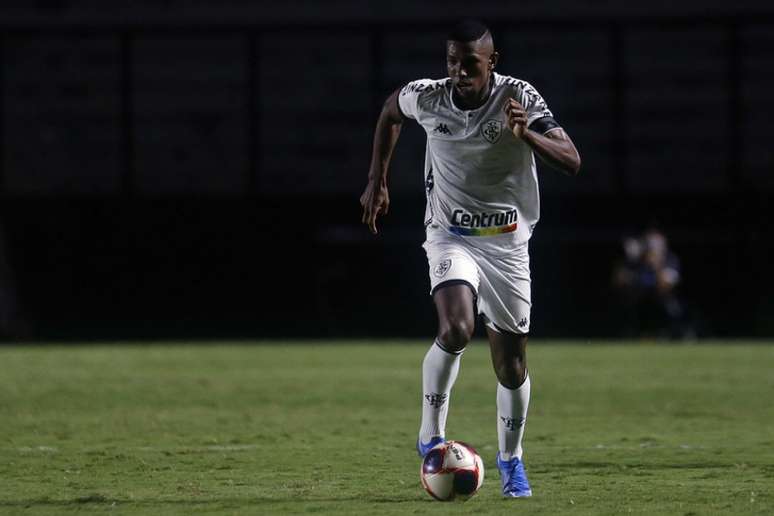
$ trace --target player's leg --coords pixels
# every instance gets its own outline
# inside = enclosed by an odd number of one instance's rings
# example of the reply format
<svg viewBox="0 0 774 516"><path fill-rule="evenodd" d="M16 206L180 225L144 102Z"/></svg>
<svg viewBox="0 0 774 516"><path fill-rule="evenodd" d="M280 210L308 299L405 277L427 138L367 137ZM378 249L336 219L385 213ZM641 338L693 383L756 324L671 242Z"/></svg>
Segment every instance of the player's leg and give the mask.
<svg viewBox="0 0 774 516"><path fill-rule="evenodd" d="M473 333L476 292L479 282L478 267L470 253L457 240L449 239L443 234L428 234L428 238L423 246L427 254L432 296L438 313L438 332L434 342L424 357L422 369L422 418L416 450L423 456L436 444L444 440L450 393L459 371L461 354Z"/></svg>
<svg viewBox="0 0 774 516"><path fill-rule="evenodd" d="M531 491L522 460L522 444L530 396L530 383L527 367L526 346L530 323L531 299L531 284L526 244L506 257L487 257L479 262L482 270L479 291L478 309L485 316L493 366L498 381L497 390L497 423L498 445L497 465L501 475L503 495L507 497L522 497L531 496Z"/></svg>
<svg viewBox="0 0 774 516"><path fill-rule="evenodd" d="M532 493L522 459L522 445L530 397L530 381L527 369L526 351L527 335L508 332L493 328L489 325L487 329L493 366L498 380L497 393L497 422L498 444L497 465L501 475L503 495L507 497L530 497Z"/></svg>
<svg viewBox="0 0 774 516"><path fill-rule="evenodd" d="M498 380L497 393L497 423L499 452L502 459L508 461L515 457L521 460L522 456L522 443L530 396L530 383L527 368L526 348L527 344L527 335L502 332L487 327L487 332L489 339L492 363Z"/></svg>
<svg viewBox="0 0 774 516"><path fill-rule="evenodd" d="M448 351L452 353L458 353L462 352L471 339L474 330L475 304L475 293L472 286L464 280L450 280L436 287L433 298L438 318L438 326L437 341Z"/></svg>
<svg viewBox="0 0 774 516"><path fill-rule="evenodd" d="M464 280L451 280L435 286L433 297L438 316L438 331L435 341L424 357L422 370L423 376L423 399L422 418L417 447L420 455L424 455L432 446L445 439L445 429L451 391L459 371L461 355L472 335L474 327L474 310L475 296L472 286Z"/></svg>

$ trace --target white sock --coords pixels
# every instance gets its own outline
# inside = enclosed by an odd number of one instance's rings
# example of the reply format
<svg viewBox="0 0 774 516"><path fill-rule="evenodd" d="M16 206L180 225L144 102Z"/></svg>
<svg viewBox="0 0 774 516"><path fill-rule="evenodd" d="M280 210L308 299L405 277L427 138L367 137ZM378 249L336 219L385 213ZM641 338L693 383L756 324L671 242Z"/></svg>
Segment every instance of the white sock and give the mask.
<svg viewBox="0 0 774 516"><path fill-rule="evenodd" d="M427 444L430 439L437 436L444 437L451 389L457 377L460 365L461 351L457 353L452 353L445 350L437 339L425 355L422 369L423 375L422 419L419 434L420 441Z"/></svg>
<svg viewBox="0 0 774 516"><path fill-rule="evenodd" d="M500 455L503 460L510 460L514 457L522 459L522 443L530 395L530 379L528 374L522 385L515 389L509 389L498 383L497 392L497 418L498 440Z"/></svg>

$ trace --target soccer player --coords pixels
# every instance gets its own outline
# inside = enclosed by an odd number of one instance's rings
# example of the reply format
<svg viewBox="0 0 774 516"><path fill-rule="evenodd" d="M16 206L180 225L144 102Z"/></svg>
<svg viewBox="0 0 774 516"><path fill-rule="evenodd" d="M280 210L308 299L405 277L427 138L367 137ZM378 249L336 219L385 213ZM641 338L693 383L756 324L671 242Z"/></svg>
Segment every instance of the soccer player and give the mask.
<svg viewBox="0 0 774 516"><path fill-rule="evenodd" d="M405 118L413 119L423 127L427 136L425 164L426 212L426 240L423 246L427 254L432 295L438 314L438 333L422 364L423 383L422 416L416 451L423 457L431 448L444 440L450 393L459 370L461 356L472 335L477 311L486 327L494 370L498 381L496 398L498 445L497 464L501 474L503 496L510 497L532 496L522 461L522 440L530 395L530 381L527 368L526 347L530 323L531 295L528 242L539 217L538 183L534 155L570 176L578 174L581 159L571 139L555 120L542 96L528 82L494 72L499 59L489 29L480 22L469 20L455 25L446 42L447 78L437 80L421 79L409 83L387 97L377 123L367 186L360 199L363 210L362 220L375 235L377 216L387 214L389 206L387 179L389 162Z"/></svg>

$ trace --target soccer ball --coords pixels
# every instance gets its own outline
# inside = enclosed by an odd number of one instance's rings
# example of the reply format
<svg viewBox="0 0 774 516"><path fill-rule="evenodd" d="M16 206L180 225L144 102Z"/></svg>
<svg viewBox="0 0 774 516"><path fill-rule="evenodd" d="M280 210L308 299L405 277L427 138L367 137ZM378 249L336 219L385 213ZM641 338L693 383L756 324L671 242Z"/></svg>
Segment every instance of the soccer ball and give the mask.
<svg viewBox="0 0 774 516"><path fill-rule="evenodd" d="M439 501L466 500L475 495L483 483L484 475L484 467L481 459L473 447L459 441L447 441L436 446L429 451L422 461L420 473L421 482L426 491L434 498Z"/></svg>

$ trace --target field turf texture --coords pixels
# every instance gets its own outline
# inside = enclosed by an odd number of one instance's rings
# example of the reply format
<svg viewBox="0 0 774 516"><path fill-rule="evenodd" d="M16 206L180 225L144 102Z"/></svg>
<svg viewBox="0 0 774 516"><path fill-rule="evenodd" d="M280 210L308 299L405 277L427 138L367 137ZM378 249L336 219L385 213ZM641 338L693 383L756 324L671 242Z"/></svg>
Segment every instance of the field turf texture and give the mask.
<svg viewBox="0 0 774 516"><path fill-rule="evenodd" d="M600 515L609 514L774 514L774 344L719 342L690 345L532 341L528 350L533 392L525 439L525 462L535 495L530 499L502 500L496 468L495 383L485 342L474 342L466 351L450 408L448 437L469 442L480 451L488 472L481 492L467 504L434 502L420 487L414 446L420 410L420 366L430 340L423 341L198 343L0 346L0 514L108 513L113 514L546 514Z"/></svg>

